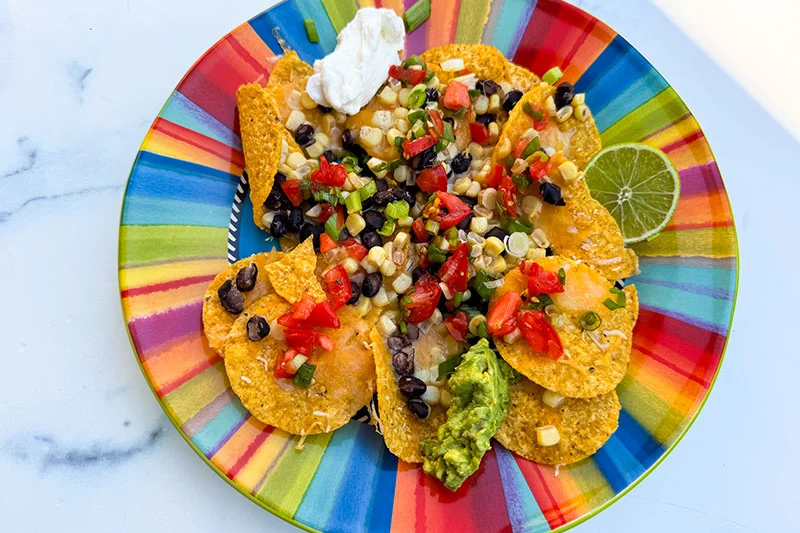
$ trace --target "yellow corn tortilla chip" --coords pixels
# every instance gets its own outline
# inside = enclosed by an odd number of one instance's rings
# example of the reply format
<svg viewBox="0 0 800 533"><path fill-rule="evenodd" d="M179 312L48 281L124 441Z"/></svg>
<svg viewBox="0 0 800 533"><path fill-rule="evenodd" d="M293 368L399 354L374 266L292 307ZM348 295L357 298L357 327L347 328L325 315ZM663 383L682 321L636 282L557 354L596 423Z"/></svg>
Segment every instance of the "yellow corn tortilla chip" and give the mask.
<svg viewBox="0 0 800 533"><path fill-rule="evenodd" d="M593 199L582 176L571 183L565 182L556 166L571 158L580 169L601 148L600 137L592 118L581 121L573 116L562 124L550 117L546 128L539 133L541 146L553 148L558 153L551 158L554 167L550 174L551 180L561 188L565 206L556 206L544 203L534 225L545 232L554 251L561 255L590 263L609 279L622 279L636 273L638 269L638 259L632 250L625 248L623 237L618 225L606 208ZM545 100L556 91L550 86L539 86L525 94L512 111L498 141L498 147L493 154L493 164L503 164L506 156L532 124L531 119L524 111L524 105L528 103L541 109L545 108Z"/></svg>
<svg viewBox="0 0 800 533"><path fill-rule="evenodd" d="M211 347L221 354L228 334L237 316L226 311L220 302L218 290L223 283L231 279L235 285L236 276L241 269L253 264L257 267L258 271L255 285L253 289L243 293L245 308L257 301L273 290L264 267L268 264L278 260L283 256L282 252L273 251L266 253L260 253L240 260L230 265L218 274L208 287L205 294L203 304L203 322L204 332Z"/></svg>
<svg viewBox="0 0 800 533"><path fill-rule="evenodd" d="M310 294L317 301L321 301L327 298L315 275L317 257L314 250L312 236L308 238L291 251L285 254L280 260L265 266L265 270L276 293L292 304L300 300L305 293Z"/></svg>
<svg viewBox="0 0 800 533"><path fill-rule="evenodd" d="M510 79L509 73L511 65L497 48L482 44L450 44L427 49L420 57L426 64L428 69L433 71L442 82L449 80L456 73L443 71L440 66L445 60L461 58L464 62L464 68L473 73L480 79L487 79L499 82Z"/></svg>
<svg viewBox="0 0 800 533"><path fill-rule="evenodd" d="M551 295L555 313L550 316L550 321L558 334L564 349L564 354L557 361L546 355L534 353L523 337L511 344L498 339L496 345L503 358L520 373L539 385L568 397L589 398L612 391L625 375L631 354L632 333L638 314L638 295L633 284L624 288L625 308L610 310L602 303L608 298L616 300L619 296L608 291L614 286L588 265L557 256L535 260L547 271L557 272L560 267L565 269L565 292ZM525 293L528 279L516 268L505 275L503 285L496 290L492 297L492 303L509 290ZM584 332L580 324L581 317L588 311L596 312L602 321L594 332Z"/></svg>
<svg viewBox="0 0 800 533"><path fill-rule="evenodd" d="M553 465L564 465L574 463L594 454L610 437L616 431L621 407L617 395L614 391L593 398L583 399L566 398L558 408L552 408L542 402L542 396L545 389L524 378L519 383L510 387L510 399L507 416L494 437L505 447L526 459L539 463ZM560 436L559 442L552 446L543 447L537 443L536 428L548 425L556 426Z"/></svg>
<svg viewBox="0 0 800 533"><path fill-rule="evenodd" d="M304 93L308 78L313 74L313 67L299 58L295 51L288 51L275 63L267 83L267 88L273 92L275 98L279 105L278 111L283 124L293 110L288 104L288 100L293 90L299 93ZM315 124L319 123L322 113L317 107L310 110L302 109L308 121Z"/></svg>
<svg viewBox="0 0 800 533"><path fill-rule="evenodd" d="M332 352L324 352L316 348L308 363L316 366L313 383L307 388L300 388L288 379L276 380L273 375L278 360L288 348L285 343L276 339L273 331L264 339L253 342L246 337L246 323L252 316L257 315L271 321L290 309L289 304L272 292L246 309L233 325L225 350L225 366L231 386L245 407L260 421L293 434L305 435L332 431L347 423L358 410L369 402L375 390L375 373L371 350L366 342L371 324L360 318L351 306L344 307L337 313L342 324L339 329L324 328L319 331L329 336L337 344Z"/></svg>
<svg viewBox="0 0 800 533"><path fill-rule="evenodd" d="M242 142L250 188L250 196L253 206L253 216L255 224L264 229L262 218L266 211L264 203L272 189L275 174L280 163L282 146L280 133L283 127L278 121L278 106L270 91L256 84L248 84L240 87L237 91L237 98Z"/></svg>
<svg viewBox="0 0 800 533"><path fill-rule="evenodd" d="M510 62L509 67L508 76L506 80L516 89L520 90L525 93L529 91L539 84L540 80L539 77L527 69Z"/></svg>
<svg viewBox="0 0 800 533"><path fill-rule="evenodd" d="M439 426L447 420L446 410L438 405L432 406L429 417L422 420L408 410L405 397L401 393L397 384L397 377L392 366L392 356L388 349L385 339L377 328L373 327L370 333L377 377L377 390L380 424L384 440L389 450L402 460L411 463L423 463L420 444L423 439L436 438Z"/></svg>

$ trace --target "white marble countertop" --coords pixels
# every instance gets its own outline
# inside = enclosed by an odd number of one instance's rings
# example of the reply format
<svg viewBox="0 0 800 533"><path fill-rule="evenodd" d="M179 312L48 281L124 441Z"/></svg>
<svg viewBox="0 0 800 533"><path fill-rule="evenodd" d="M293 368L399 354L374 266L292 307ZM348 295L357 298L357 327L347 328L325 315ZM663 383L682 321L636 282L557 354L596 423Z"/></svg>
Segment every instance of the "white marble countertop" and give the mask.
<svg viewBox="0 0 800 533"><path fill-rule="evenodd" d="M0 0L0 358L0 530L12 532L69 531L93 532L186 531L297 531L242 497L207 468L170 425L144 381L128 343L119 307L116 267L118 221L122 191L132 160L149 124L186 68L223 34L272 3L267 1L43 0ZM800 293L795 278L798 240L790 217L800 190L794 157L800 148L785 127L800 132L794 111L774 114L790 121L784 128L652 3L639 0L588 0L578 3L611 24L657 66L693 109L715 151L734 207L742 257L740 291L732 338L715 390L692 430L663 464L626 497L575 531L786 531L799 529L797 490L798 394L797 309ZM666 0L657 0L680 25L697 34L708 50L725 50L732 26L718 27L712 18L695 20L699 12ZM785 111L794 91L763 92L747 84L762 101ZM742 80L753 67L728 56L721 61ZM800 60L771 50L796 77ZM760 44L766 40L747 32L741 37ZM783 83L775 72L763 84ZM780 16L772 9L760 8L764 17ZM713 0L691 2L712 10Z"/></svg>

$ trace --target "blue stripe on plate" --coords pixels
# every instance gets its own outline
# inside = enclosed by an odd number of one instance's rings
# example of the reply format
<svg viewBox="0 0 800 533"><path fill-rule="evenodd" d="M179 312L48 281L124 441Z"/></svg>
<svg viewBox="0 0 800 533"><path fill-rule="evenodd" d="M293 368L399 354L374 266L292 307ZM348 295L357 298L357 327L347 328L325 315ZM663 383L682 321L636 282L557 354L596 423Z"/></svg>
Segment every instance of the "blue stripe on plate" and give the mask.
<svg viewBox="0 0 800 533"><path fill-rule="evenodd" d="M178 91L174 91L169 99L160 112L159 117L206 136L241 151L242 147L240 138L226 126L191 101Z"/></svg>
<svg viewBox="0 0 800 533"><path fill-rule="evenodd" d="M287 0L256 17L249 22L252 28L275 54L283 54L282 49L273 33L274 28L281 28L279 35L304 61L311 63L315 60L323 57L335 48L336 40L336 34L320 1L314 0L302 3L295 0ZM312 43L308 40L304 24L306 18L314 19L320 39L320 43Z"/></svg>
<svg viewBox="0 0 800 533"><path fill-rule="evenodd" d="M619 428L606 443L594 456L595 461L614 491L618 493L623 490L634 481L664 453L664 448L641 426L623 409L620 413Z"/></svg>

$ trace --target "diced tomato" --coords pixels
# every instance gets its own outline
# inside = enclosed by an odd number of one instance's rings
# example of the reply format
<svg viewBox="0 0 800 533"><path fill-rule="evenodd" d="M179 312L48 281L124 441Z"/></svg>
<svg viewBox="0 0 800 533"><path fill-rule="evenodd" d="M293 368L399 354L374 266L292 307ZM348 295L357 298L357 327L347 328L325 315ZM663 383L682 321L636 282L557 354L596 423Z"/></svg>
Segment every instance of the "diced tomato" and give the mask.
<svg viewBox="0 0 800 533"><path fill-rule="evenodd" d="M392 65L389 69L389 76L395 79L407 82L412 85L416 85L422 83L427 73L425 70L411 69L405 69L398 65Z"/></svg>
<svg viewBox="0 0 800 533"><path fill-rule="evenodd" d="M306 293L299 301L292 305L291 309L292 313L292 317L294 320L301 321L307 319L317 304L313 297Z"/></svg>
<svg viewBox="0 0 800 533"><path fill-rule="evenodd" d="M288 180L281 183L281 187L286 195L290 201L294 206L298 206L302 203L303 199L302 193L300 185L300 181L296 180Z"/></svg>
<svg viewBox="0 0 800 533"><path fill-rule="evenodd" d="M412 292L406 296L412 301L403 305L406 312L406 322L413 324L417 324L430 318L436 309L442 294L442 291L437 279L432 276L425 276L417 281Z"/></svg>
<svg viewBox="0 0 800 533"><path fill-rule="evenodd" d="M527 310L518 313L517 318L518 327L531 348L534 352L547 354L552 358L556 360L560 358L563 353L563 347L557 332L549 322L545 313L540 310Z"/></svg>
<svg viewBox="0 0 800 533"><path fill-rule="evenodd" d="M416 218L412 224L412 230L416 237L419 242L427 242L431 234L425 229L425 223L422 218Z"/></svg>
<svg viewBox="0 0 800 533"><path fill-rule="evenodd" d="M323 277L327 285L327 291L330 297L333 309L337 310L346 304L352 296L352 289L347 272L341 264L326 272Z"/></svg>
<svg viewBox="0 0 800 533"><path fill-rule="evenodd" d="M289 349L281 356L279 356L276 362L276 366L273 374L275 378L290 378L294 375L286 370L285 364L291 362L297 354L297 351L293 349Z"/></svg>
<svg viewBox="0 0 800 533"><path fill-rule="evenodd" d="M317 303L310 315L303 323L309 327L315 327L339 329L341 325L340 321L333 308L330 302L326 301ZM280 324L280 318L278 323Z"/></svg>
<svg viewBox="0 0 800 533"><path fill-rule="evenodd" d="M531 105L532 109L540 113L542 117L541 120L535 120L532 116L531 119L533 124L533 128L537 131L543 131L547 126L548 115L547 111L537 106Z"/></svg>
<svg viewBox="0 0 800 533"><path fill-rule="evenodd" d="M496 188L499 184L502 178L504 168L500 165L495 165L491 172L487 176L485 182L485 188Z"/></svg>
<svg viewBox="0 0 800 533"><path fill-rule="evenodd" d="M336 213L335 207L327 203L323 203L321 206L321 211L318 217L319 222L324 224L325 221L331 216Z"/></svg>
<svg viewBox="0 0 800 533"><path fill-rule="evenodd" d="M518 159L521 155L531 140L526 139L520 139L512 152L514 159Z"/></svg>
<svg viewBox="0 0 800 533"><path fill-rule="evenodd" d="M487 332L492 335L499 337L509 334L517 327L516 321L516 317L522 303L520 294L514 291L508 291L501 296L490 308L487 317Z"/></svg>
<svg viewBox="0 0 800 533"><path fill-rule="evenodd" d="M428 269L430 268L432 263L431 262L428 254L426 249L424 254L421 255L419 261L418 266L424 269Z"/></svg>
<svg viewBox="0 0 800 533"><path fill-rule="evenodd" d="M468 327L468 316L466 312L462 311L453 316L447 318L444 323L451 336L458 342L466 342L466 335Z"/></svg>
<svg viewBox="0 0 800 533"><path fill-rule="evenodd" d="M427 135L412 141L406 140L402 142L403 155L405 159L409 159L435 145L437 141L433 136Z"/></svg>
<svg viewBox="0 0 800 533"><path fill-rule="evenodd" d="M337 248L337 243L326 233L322 233L320 236L320 252L324 254L325 253Z"/></svg>
<svg viewBox="0 0 800 533"><path fill-rule="evenodd" d="M471 102L467 87L462 83L455 81L451 81L446 88L442 103L445 108L456 111L463 107L467 108L470 106Z"/></svg>
<svg viewBox="0 0 800 533"><path fill-rule="evenodd" d="M437 194L441 204L449 213L441 217L440 224L440 229L448 229L455 226L465 219L471 212L471 208L457 197L449 193L440 191Z"/></svg>
<svg viewBox="0 0 800 533"><path fill-rule="evenodd" d="M297 327L302 324L302 320L295 319L291 311L280 316L277 321L278 324L284 327Z"/></svg>
<svg viewBox="0 0 800 533"><path fill-rule="evenodd" d="M506 212L511 218L517 218L516 205L516 196L518 189L511 176L506 175L502 177L500 182L497 188L501 195L502 204Z"/></svg>
<svg viewBox="0 0 800 533"><path fill-rule="evenodd" d="M308 329L294 328L287 328L284 332L284 338L287 345L291 348L304 355L309 356L313 348L316 333L312 330Z"/></svg>
<svg viewBox="0 0 800 533"><path fill-rule="evenodd" d="M448 182L446 172L442 164L422 170L417 178L416 185L423 191L430 194L439 191L446 191Z"/></svg>
<svg viewBox="0 0 800 533"><path fill-rule="evenodd" d="M543 177L549 174L552 167L550 162L547 160L538 159L533 161L532 161L528 168L530 176L533 180L538 181Z"/></svg>
<svg viewBox="0 0 800 533"><path fill-rule="evenodd" d="M534 262L526 269L528 278L527 284L529 295L534 296L541 294L551 294L564 292L565 288L558 276L557 273L545 270L538 264Z"/></svg>
<svg viewBox="0 0 800 533"><path fill-rule="evenodd" d="M315 344L328 353L334 349L335 345L334 341L328 336L320 333L315 333Z"/></svg>
<svg viewBox="0 0 800 533"><path fill-rule="evenodd" d="M441 136L444 131L444 127L443 120L441 114L438 110L433 109L429 109L428 113L433 123L433 128L437 135Z"/></svg>
<svg viewBox="0 0 800 533"><path fill-rule="evenodd" d="M310 177L311 181L325 185L337 187L343 186L346 180L347 176L346 168L340 164L329 164L323 155L320 159L320 168L311 173Z"/></svg>
<svg viewBox="0 0 800 533"><path fill-rule="evenodd" d="M480 144L486 143L489 139L489 134L488 130L486 126L478 122L474 122L469 124L470 133L473 142Z"/></svg>
<svg viewBox="0 0 800 533"><path fill-rule="evenodd" d="M446 284L452 292L464 292L467 288L469 260L468 258L469 252L469 245L466 243L461 243L456 249L454 253L446 260L438 272L439 279Z"/></svg>
<svg viewBox="0 0 800 533"><path fill-rule="evenodd" d="M348 255L358 261L361 261L368 253L368 251L365 246L364 246L356 240L351 237L344 240L341 244L344 248Z"/></svg>

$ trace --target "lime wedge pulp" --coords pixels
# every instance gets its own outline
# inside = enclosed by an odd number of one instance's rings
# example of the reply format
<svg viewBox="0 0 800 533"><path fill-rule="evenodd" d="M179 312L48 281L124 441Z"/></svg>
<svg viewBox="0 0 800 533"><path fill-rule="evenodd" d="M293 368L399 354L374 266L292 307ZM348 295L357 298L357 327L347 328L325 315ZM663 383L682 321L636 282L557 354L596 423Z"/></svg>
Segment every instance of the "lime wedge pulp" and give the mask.
<svg viewBox="0 0 800 533"><path fill-rule="evenodd" d="M593 198L606 207L620 227L626 244L640 242L654 236L666 226L675 211L680 194L680 180L677 172L665 154L656 148L641 143L627 143L610 146L597 153L587 164L584 170L586 182Z"/></svg>

